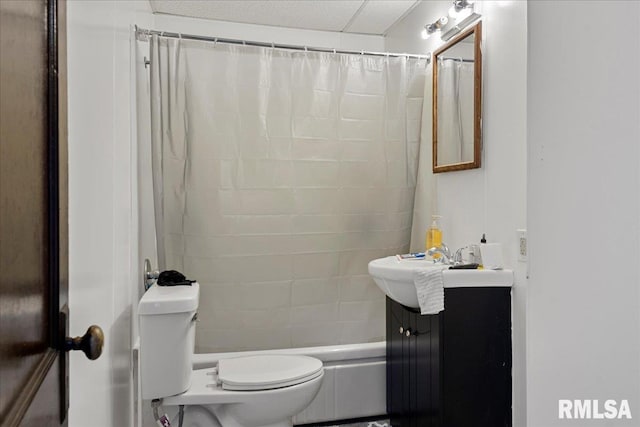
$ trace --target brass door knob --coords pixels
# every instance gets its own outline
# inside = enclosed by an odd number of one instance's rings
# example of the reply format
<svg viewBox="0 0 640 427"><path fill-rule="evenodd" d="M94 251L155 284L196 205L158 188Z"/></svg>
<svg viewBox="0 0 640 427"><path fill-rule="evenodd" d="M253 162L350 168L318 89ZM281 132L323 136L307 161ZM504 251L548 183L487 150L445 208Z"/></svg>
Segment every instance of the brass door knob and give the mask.
<svg viewBox="0 0 640 427"><path fill-rule="evenodd" d="M64 349L65 351L76 350L82 350L88 359L94 360L100 357L104 343L104 335L102 330L98 325L93 325L88 328L86 333L81 337L77 337L73 338L69 337L65 337Z"/></svg>

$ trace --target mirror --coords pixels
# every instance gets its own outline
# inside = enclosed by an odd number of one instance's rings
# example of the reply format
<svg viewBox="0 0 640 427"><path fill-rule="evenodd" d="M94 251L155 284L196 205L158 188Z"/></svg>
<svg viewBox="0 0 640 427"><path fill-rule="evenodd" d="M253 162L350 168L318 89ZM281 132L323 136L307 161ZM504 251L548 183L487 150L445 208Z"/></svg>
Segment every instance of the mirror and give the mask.
<svg viewBox="0 0 640 427"><path fill-rule="evenodd" d="M480 45L481 41L481 23L478 23L436 51L433 56L433 173L480 168L481 150L481 104L482 66Z"/></svg>

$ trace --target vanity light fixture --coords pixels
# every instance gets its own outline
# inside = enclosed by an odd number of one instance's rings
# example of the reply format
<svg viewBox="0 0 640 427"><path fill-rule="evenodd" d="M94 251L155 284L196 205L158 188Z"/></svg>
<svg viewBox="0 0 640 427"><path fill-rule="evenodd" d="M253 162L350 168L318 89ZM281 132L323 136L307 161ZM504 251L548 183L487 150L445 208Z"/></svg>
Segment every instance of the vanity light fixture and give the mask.
<svg viewBox="0 0 640 427"><path fill-rule="evenodd" d="M452 5L448 12L449 18L456 20L464 19L464 18L470 14L468 13L473 11L473 3L468 0L454 0Z"/></svg>
<svg viewBox="0 0 640 427"><path fill-rule="evenodd" d="M447 41L464 29L467 26L481 17L481 15L474 12L474 7L475 3L469 0L454 0L451 8L449 9L448 16L443 16L433 23L425 25L422 31L422 38L427 39L433 34L439 32L442 40Z"/></svg>
<svg viewBox="0 0 640 427"><path fill-rule="evenodd" d="M424 29L422 31L422 39L428 39L433 33L440 32L443 27L447 24L449 20L447 16L443 16L433 23L425 25Z"/></svg>
<svg viewBox="0 0 640 427"><path fill-rule="evenodd" d="M448 41L470 24L479 19L482 16L474 11L474 3L467 0L454 0L452 6L449 11L449 15L452 19L449 21L454 21L450 27L442 30L441 40Z"/></svg>

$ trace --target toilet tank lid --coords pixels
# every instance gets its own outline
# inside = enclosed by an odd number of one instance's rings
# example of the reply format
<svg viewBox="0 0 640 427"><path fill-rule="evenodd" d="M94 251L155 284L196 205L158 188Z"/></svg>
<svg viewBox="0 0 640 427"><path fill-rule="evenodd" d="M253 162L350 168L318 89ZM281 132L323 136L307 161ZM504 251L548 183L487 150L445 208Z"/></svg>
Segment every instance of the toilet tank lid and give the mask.
<svg viewBox="0 0 640 427"><path fill-rule="evenodd" d="M197 311L199 300L199 284L195 282L188 286L159 286L156 284L152 285L140 299L138 310L139 315L154 315Z"/></svg>

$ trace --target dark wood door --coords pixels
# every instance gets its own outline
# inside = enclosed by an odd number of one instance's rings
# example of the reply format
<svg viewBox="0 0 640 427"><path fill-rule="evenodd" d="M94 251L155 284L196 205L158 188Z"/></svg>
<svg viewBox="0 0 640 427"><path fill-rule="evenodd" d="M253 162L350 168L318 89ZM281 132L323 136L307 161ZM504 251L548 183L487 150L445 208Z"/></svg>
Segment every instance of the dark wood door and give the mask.
<svg viewBox="0 0 640 427"><path fill-rule="evenodd" d="M66 424L66 355L63 351L65 318L67 299L67 199L65 10L63 1L0 0L0 344L0 422L2 426L54 426Z"/></svg>

